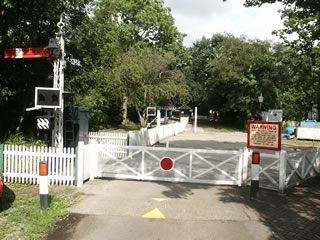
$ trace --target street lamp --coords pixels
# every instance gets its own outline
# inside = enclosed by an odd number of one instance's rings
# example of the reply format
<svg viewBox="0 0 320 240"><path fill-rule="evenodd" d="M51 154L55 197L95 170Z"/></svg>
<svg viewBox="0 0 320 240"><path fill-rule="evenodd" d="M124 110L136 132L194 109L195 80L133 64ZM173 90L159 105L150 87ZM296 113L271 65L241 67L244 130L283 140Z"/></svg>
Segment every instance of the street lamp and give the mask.
<svg viewBox="0 0 320 240"><path fill-rule="evenodd" d="M260 116L262 119L262 104L264 99L262 95L262 92L258 98L258 99L260 106Z"/></svg>
<svg viewBox="0 0 320 240"><path fill-rule="evenodd" d="M260 106L260 110L261 112L261 108L264 98L262 95L262 92L258 98L258 99Z"/></svg>

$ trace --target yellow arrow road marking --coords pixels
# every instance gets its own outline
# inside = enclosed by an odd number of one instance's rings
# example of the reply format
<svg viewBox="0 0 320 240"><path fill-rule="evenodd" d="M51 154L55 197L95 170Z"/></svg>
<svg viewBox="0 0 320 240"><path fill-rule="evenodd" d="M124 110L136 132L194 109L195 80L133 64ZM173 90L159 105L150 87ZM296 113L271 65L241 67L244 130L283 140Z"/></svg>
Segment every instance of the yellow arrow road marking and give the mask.
<svg viewBox="0 0 320 240"><path fill-rule="evenodd" d="M165 219L165 217L158 208L156 208L151 211L143 215L142 218L154 218Z"/></svg>
<svg viewBox="0 0 320 240"><path fill-rule="evenodd" d="M151 199L159 202L161 202L169 199L163 198L153 198Z"/></svg>

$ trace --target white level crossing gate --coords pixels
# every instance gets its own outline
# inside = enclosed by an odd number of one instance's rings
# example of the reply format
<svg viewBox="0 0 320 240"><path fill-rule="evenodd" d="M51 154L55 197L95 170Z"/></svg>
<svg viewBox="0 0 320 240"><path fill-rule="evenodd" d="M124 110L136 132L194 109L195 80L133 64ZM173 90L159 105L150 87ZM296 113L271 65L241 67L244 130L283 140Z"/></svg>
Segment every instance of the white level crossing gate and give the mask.
<svg viewBox="0 0 320 240"><path fill-rule="evenodd" d="M115 151L112 150L112 146L97 145L91 146L95 148L88 152L91 159L94 157L96 166L92 174L96 177L107 177L125 179L150 180L184 182L205 183L220 184L237 185L241 186L242 180L242 173L244 161L244 157L243 150L236 151L218 150L188 149L152 147L123 146L126 153L119 157L116 151L120 146L114 146ZM174 164L170 170L164 170L160 165L162 158L170 158Z"/></svg>

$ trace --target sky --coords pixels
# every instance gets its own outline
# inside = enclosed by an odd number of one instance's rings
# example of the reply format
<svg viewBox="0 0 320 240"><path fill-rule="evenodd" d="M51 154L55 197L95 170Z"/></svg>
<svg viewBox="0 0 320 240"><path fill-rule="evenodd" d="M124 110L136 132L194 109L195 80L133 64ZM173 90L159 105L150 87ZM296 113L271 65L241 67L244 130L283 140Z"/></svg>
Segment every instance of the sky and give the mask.
<svg viewBox="0 0 320 240"><path fill-rule="evenodd" d="M247 8L243 6L244 0L228 0L226 3L221 0L164 0L166 7L170 7L172 11L171 13L175 20L175 24L180 32L188 34L184 41L184 45L188 47L192 46L192 43L200 39L204 36L209 38L216 33L230 33L238 37L244 34L249 38L267 40L280 41L278 37L272 34L273 30L283 28L283 23L278 12L282 5L281 3L271 4L265 4L261 7L253 7Z"/></svg>

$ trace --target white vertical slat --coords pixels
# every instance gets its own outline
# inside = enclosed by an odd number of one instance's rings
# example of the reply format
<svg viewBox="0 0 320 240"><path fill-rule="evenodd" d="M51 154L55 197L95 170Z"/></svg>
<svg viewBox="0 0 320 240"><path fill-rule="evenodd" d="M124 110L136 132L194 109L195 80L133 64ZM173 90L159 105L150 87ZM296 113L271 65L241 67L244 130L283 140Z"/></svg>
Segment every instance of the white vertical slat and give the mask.
<svg viewBox="0 0 320 240"><path fill-rule="evenodd" d="M8 178L7 175L7 171L8 163L7 156L8 158L7 151L7 147L9 146L5 145L4 146L4 180L6 183Z"/></svg>
<svg viewBox="0 0 320 240"><path fill-rule="evenodd" d="M7 147L7 158L8 162L7 175L8 176L7 179L8 182L11 182L10 176L11 166L12 162L10 152L11 147L9 144Z"/></svg>
<svg viewBox="0 0 320 240"><path fill-rule="evenodd" d="M70 151L70 155L68 159L68 166L69 170L68 171L68 176L67 174L68 178L68 183L66 184L70 185L73 185L72 178L72 174L71 172L73 159L72 155L73 157L73 152L74 148L71 148Z"/></svg>
<svg viewBox="0 0 320 240"><path fill-rule="evenodd" d="M27 153L26 151L26 147L24 146L22 146L22 149L23 153L21 157L21 183L24 184L25 178L25 161Z"/></svg>
<svg viewBox="0 0 320 240"><path fill-rule="evenodd" d="M15 170L16 178L16 183L20 183L20 164L19 164L21 157L21 145L17 145L16 163L16 172Z"/></svg>
<svg viewBox="0 0 320 240"><path fill-rule="evenodd" d="M70 174L71 178L70 185L73 185L74 183L73 179L74 180L75 179L74 176L75 176L74 173L74 164L75 158L76 157L72 158L70 162L71 162L70 167L71 167L70 171L71 169ZM74 149L72 149L72 154L74 154Z"/></svg>
<svg viewBox="0 0 320 240"><path fill-rule="evenodd" d="M29 155L28 155L26 168L27 170L26 169L27 177L27 183L29 184L33 183L31 181L31 170L32 162L31 164L33 157L33 147L29 147Z"/></svg>
<svg viewBox="0 0 320 240"><path fill-rule="evenodd" d="M12 178L11 177L12 168L14 159L13 160L13 156L10 151L11 150L13 146L11 145L9 146L8 147L8 182L13 182Z"/></svg>
<svg viewBox="0 0 320 240"><path fill-rule="evenodd" d="M65 157L66 161L66 168L65 181L65 185L69 185L69 181L70 167L70 158L67 156ZM71 156L71 148L68 148L69 151L68 152Z"/></svg>
<svg viewBox="0 0 320 240"><path fill-rule="evenodd" d="M10 175L11 161L11 157L9 152L10 148L9 144L8 146L7 144L7 157L6 155L7 163L7 182L10 182Z"/></svg>
<svg viewBox="0 0 320 240"><path fill-rule="evenodd" d="M51 177L52 173L51 175L52 171L52 147L48 147L47 150L47 154L48 154L47 158L48 170L48 177L49 185L53 185L52 179Z"/></svg>
<svg viewBox="0 0 320 240"><path fill-rule="evenodd" d="M14 183L14 174L13 176L14 170L14 166L15 166L14 164L15 158L13 153L15 148L14 146L16 145L12 145L10 151L11 149L10 154L11 159L10 163L11 163L10 169L9 173L10 171L10 182Z"/></svg>
<svg viewBox="0 0 320 240"><path fill-rule="evenodd" d="M48 177L49 185L53 185L52 176L52 147L48 147L47 149L48 155L47 159L48 173Z"/></svg>
<svg viewBox="0 0 320 240"><path fill-rule="evenodd" d="M19 147L18 162L18 183L21 183L22 181L22 165L23 149L21 145Z"/></svg>
<svg viewBox="0 0 320 240"><path fill-rule="evenodd" d="M25 164L25 183L29 183L28 179L29 175L28 173L29 169L29 165L30 153L30 147L28 148L26 148Z"/></svg>
<svg viewBox="0 0 320 240"><path fill-rule="evenodd" d="M18 179L17 175L19 174L17 174L18 170L18 160L19 154L18 154L14 156L14 160L15 158L14 163L14 183L17 183ZM16 144L15 147L15 152L17 152L19 148Z"/></svg>
<svg viewBox="0 0 320 240"><path fill-rule="evenodd" d="M58 171L59 180L58 184L61 184L62 182L62 166L63 168L62 163L63 165L62 160L62 156L61 156L63 152L63 150L61 147L59 150L59 173Z"/></svg>
<svg viewBox="0 0 320 240"><path fill-rule="evenodd" d="M22 145L23 153L21 164L21 171L22 169L21 176L21 181L23 185L25 182L25 163L27 154L26 149L26 148L27 147L23 146Z"/></svg>
<svg viewBox="0 0 320 240"><path fill-rule="evenodd" d="M32 148L32 155L31 155L32 157L30 163L30 182L31 184L35 184L34 176L35 172L35 163L36 159L37 155L36 157L37 148L38 147L34 146Z"/></svg>
<svg viewBox="0 0 320 240"><path fill-rule="evenodd" d="M33 153L33 158L31 164L32 164L31 169L32 167L32 183L35 184L36 184L36 164L38 156L37 153L38 151L39 153L40 149L41 148L34 146L33 151L34 155Z"/></svg>
<svg viewBox="0 0 320 240"><path fill-rule="evenodd" d="M53 185L57 184L55 176L56 176L56 168L57 164L56 161L57 161L56 157L56 153L57 149L55 148L51 148L50 152L52 155L50 159L51 161L51 184Z"/></svg>
<svg viewBox="0 0 320 240"><path fill-rule="evenodd" d="M39 164L42 159L43 151L43 147L38 147L37 155L36 159L34 163L35 172L34 173L34 180L35 184L39 184L38 178L39 174L39 172L38 168Z"/></svg>
<svg viewBox="0 0 320 240"><path fill-rule="evenodd" d="M49 151L48 149L50 156L49 160L50 162L48 163L50 167L50 185L54 185L55 183L54 178L54 174L55 168L54 170L55 162L55 148L49 147Z"/></svg>
<svg viewBox="0 0 320 240"><path fill-rule="evenodd" d="M67 156L66 154L63 158L63 175L62 173L63 178L62 185L66 185L66 176L67 170L66 172L67 164ZM69 150L69 148L64 148L63 151L64 153L68 154Z"/></svg>

